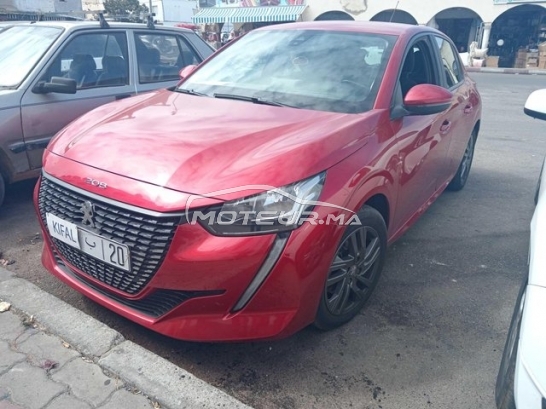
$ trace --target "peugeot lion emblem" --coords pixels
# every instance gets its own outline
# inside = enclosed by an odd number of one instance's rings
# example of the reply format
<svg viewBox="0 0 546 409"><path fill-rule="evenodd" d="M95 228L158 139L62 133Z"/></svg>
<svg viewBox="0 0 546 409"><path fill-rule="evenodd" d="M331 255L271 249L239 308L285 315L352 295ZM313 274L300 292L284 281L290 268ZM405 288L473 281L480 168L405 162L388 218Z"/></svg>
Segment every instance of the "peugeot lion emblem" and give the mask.
<svg viewBox="0 0 546 409"><path fill-rule="evenodd" d="M94 208L93 204L89 201L84 201L80 209L83 214L82 223L83 225L88 226L92 228L96 228L93 220L94 212Z"/></svg>

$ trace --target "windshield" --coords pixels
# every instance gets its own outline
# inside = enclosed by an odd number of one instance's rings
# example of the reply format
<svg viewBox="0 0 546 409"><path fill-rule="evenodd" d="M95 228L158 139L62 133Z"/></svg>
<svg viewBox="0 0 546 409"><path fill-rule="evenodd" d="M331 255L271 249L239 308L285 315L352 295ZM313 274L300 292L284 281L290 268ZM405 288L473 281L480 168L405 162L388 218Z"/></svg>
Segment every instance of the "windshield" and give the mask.
<svg viewBox="0 0 546 409"><path fill-rule="evenodd" d="M280 30L253 31L229 47L220 52L180 85L178 89L211 96L246 98L250 101L263 101L300 108L334 112L357 113L372 109L382 77L396 37L366 33L311 30Z"/></svg>
<svg viewBox="0 0 546 409"><path fill-rule="evenodd" d="M0 32L0 67L0 88L14 88L18 87L38 61L62 32L61 28L31 26L15 26Z"/></svg>

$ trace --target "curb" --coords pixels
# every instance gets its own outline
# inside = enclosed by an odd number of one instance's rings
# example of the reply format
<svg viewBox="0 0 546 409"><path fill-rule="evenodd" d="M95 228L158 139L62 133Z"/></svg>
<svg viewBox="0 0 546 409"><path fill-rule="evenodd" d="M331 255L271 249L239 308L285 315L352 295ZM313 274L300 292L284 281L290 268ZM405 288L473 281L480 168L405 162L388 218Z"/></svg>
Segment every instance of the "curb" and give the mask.
<svg viewBox="0 0 546 409"><path fill-rule="evenodd" d="M160 404L162 408L214 408L247 409L251 408L217 388L196 377L190 373L153 353L124 338L120 333L44 291L33 284L0 267L0 299L11 303L14 308L34 317L48 332L61 338L73 346L75 350L89 357L104 370L108 371L127 383L135 386L144 394Z"/></svg>
<svg viewBox="0 0 546 409"><path fill-rule="evenodd" d="M546 75L546 70L538 69L530 69L510 68L476 67L465 67L467 72L472 73L478 72L485 73L511 74L528 75Z"/></svg>

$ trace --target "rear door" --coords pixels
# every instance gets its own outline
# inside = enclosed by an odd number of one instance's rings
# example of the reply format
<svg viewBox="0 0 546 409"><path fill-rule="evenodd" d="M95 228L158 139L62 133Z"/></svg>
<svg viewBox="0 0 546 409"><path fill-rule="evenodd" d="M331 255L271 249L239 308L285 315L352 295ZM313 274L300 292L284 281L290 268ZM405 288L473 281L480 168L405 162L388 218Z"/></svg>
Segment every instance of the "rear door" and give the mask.
<svg viewBox="0 0 546 409"><path fill-rule="evenodd" d="M134 81L130 76L130 60L126 30L100 30L77 31L67 39L24 94L21 108L23 133L31 168L41 168L42 153L49 141L59 130L78 117L100 105L133 95L135 91ZM33 88L41 81L49 82L52 77L63 77L76 79L78 91L74 94L62 94L56 93L42 94L32 93Z"/></svg>

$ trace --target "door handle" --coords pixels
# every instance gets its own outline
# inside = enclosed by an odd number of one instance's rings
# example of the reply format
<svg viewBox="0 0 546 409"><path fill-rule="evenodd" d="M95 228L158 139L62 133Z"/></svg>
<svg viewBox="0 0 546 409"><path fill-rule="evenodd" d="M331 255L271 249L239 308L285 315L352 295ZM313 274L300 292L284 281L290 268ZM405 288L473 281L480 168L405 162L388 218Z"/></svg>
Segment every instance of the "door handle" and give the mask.
<svg viewBox="0 0 546 409"><path fill-rule="evenodd" d="M115 99L118 100L124 99L132 96L132 94L120 94L115 96Z"/></svg>
<svg viewBox="0 0 546 409"><path fill-rule="evenodd" d="M470 103L469 105L465 106L464 110L464 114L469 114L473 112L473 107Z"/></svg>
<svg viewBox="0 0 546 409"><path fill-rule="evenodd" d="M447 121L444 121L440 128L440 133L444 135L448 133L451 127L451 122L446 120Z"/></svg>

